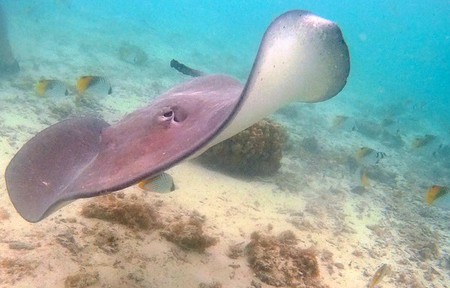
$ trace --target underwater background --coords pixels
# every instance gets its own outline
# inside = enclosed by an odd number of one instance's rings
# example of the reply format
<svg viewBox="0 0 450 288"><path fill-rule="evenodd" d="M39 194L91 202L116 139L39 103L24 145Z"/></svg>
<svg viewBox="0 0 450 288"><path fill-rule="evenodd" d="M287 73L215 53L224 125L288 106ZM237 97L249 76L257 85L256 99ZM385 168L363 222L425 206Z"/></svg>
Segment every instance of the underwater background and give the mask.
<svg viewBox="0 0 450 288"><path fill-rule="evenodd" d="M249 242L252 231L273 229L275 235L287 228L308 240L302 241L302 248L315 247L320 269L319 283L303 286L296 282L282 281L283 287L366 287L383 263L389 263L391 271L374 284L378 287L450 287L450 101L450 2L445 0L417 1L211 1L174 1L2 0L1 4L7 18L9 41L20 68L19 74L0 78L0 145L2 176L0 190L0 268L0 287L270 287L275 284L248 269L244 255L236 260L223 256L229 245ZM203 229L221 240L204 256L176 250L157 236L135 235L124 228L111 228L115 234L106 231L115 223L101 224L98 219L80 220L79 210L67 205L58 215L42 224L28 224L18 216L8 198L3 173L10 160L22 145L39 131L54 123L76 115L97 115L112 123L147 103L170 88L191 78L172 69L169 64L173 58L203 72L228 74L245 83L264 32L275 17L291 9L307 10L339 24L350 51L351 69L347 85L336 97L319 104L294 104L269 117L286 130L287 138L279 171L269 176L243 178L214 171L197 164L183 164L171 171L180 190L166 195L155 195L150 205L166 201L162 214L176 219L177 208L183 210L182 215L208 225ZM81 75L99 75L111 82L112 94L89 98L82 106L74 104L75 84ZM66 84L70 94L39 96L35 86L40 79L58 79ZM154 267L148 253L153 248L172 252L165 263L156 261ZM427 192L434 184L444 188L440 198L427 204ZM126 258L134 246L140 247L138 260ZM136 187L123 193L141 199L142 193ZM198 220L187 210L198 210L207 220ZM95 261L97 250L90 250L91 244L105 253ZM62 260L47 264L39 264L43 258ZM223 270L234 264L233 278ZM123 198L108 199L118 206ZM115 269L100 268L112 262ZM223 204L220 197L230 197ZM70 279L77 271L81 276Z"/></svg>
<svg viewBox="0 0 450 288"><path fill-rule="evenodd" d="M345 1L337 3L330 1L239 1L109 1L107 5L101 1L4 1L5 8L9 11L11 41L18 57L24 60L39 54L43 50L65 53L61 44L95 45L101 51L96 54L105 53L123 40L140 44L146 52L158 58L165 64L160 55L167 55L194 64L202 71L230 74L243 80L247 77L262 34L270 20L285 11L292 9L309 10L339 24L349 45L352 59L351 77L345 91L348 98L360 105L364 102L377 109L371 113L379 115L389 107L401 105L405 108L395 112L399 118L403 117L420 122L429 129L437 129L444 134L449 128L446 120L449 88L448 70L449 54L449 2L443 1L410 1L406 3L396 3L392 1L363 2L359 1ZM70 55L70 51L66 51L67 57L63 59L66 64L76 63L82 55ZM39 39L39 45L34 45L35 41ZM22 37L26 31L28 36Z"/></svg>

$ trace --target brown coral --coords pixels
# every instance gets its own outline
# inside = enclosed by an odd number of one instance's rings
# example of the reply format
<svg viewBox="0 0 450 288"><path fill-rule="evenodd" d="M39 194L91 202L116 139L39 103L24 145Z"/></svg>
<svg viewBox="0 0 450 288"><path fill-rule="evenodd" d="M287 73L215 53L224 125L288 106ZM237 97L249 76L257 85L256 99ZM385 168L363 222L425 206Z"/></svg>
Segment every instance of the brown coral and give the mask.
<svg viewBox="0 0 450 288"><path fill-rule="evenodd" d="M155 208L147 203L133 199L128 200L117 197L113 194L99 197L84 205L81 212L82 215L88 218L95 218L124 225L135 230L145 230L157 228L161 226L160 218Z"/></svg>
<svg viewBox="0 0 450 288"><path fill-rule="evenodd" d="M193 212L190 216L188 220L184 220L180 218L173 221L162 231L161 230L161 235L170 241L176 244L182 248L188 250L192 250L200 252L204 252L205 249L217 243L217 239L204 234L203 229L203 225L205 221L205 217L200 215L196 212Z"/></svg>
<svg viewBox="0 0 450 288"><path fill-rule="evenodd" d="M315 253L310 249L300 249L295 246L296 240L294 233L290 231L284 231L277 237L259 232L253 232L251 236L251 241L247 246L247 254L250 265L258 278L265 283L278 287L284 286L295 287L325 287L320 284L318 279L319 271L318 264Z"/></svg>
<svg viewBox="0 0 450 288"><path fill-rule="evenodd" d="M200 157L200 161L205 164L228 171L235 173L250 175L269 175L275 173L281 167L282 149L286 141L287 135L285 131L280 125L268 120L262 120L227 140L224 141L212 147L208 150Z"/></svg>

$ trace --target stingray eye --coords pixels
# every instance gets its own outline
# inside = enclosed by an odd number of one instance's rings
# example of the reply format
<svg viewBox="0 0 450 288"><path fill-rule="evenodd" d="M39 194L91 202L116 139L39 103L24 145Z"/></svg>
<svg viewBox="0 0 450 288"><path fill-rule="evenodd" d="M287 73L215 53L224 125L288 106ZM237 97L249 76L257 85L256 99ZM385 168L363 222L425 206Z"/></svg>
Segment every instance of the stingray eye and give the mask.
<svg viewBox="0 0 450 288"><path fill-rule="evenodd" d="M164 107L160 113L158 117L158 122L165 127L170 127L170 124L173 122L175 114L174 110L170 107Z"/></svg>
<svg viewBox="0 0 450 288"><path fill-rule="evenodd" d="M175 109L174 111L173 107L164 107L161 112L160 117L161 120L165 122L166 121L172 121L174 119L175 115Z"/></svg>
<svg viewBox="0 0 450 288"><path fill-rule="evenodd" d="M172 118L174 113L171 109L170 111L165 112L163 115L165 118Z"/></svg>
<svg viewBox="0 0 450 288"><path fill-rule="evenodd" d="M177 106L173 106L171 107L164 107L160 114L159 118L162 123L166 123L163 125L170 125L170 123L178 123L184 121L187 117L187 113L181 108Z"/></svg>

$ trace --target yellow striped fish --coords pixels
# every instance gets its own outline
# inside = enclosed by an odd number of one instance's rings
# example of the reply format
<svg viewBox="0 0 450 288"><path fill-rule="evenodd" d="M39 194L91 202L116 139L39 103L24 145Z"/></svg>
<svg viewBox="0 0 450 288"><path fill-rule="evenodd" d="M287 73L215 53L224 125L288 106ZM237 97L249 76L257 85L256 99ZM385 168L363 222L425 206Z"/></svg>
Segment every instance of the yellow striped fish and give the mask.
<svg viewBox="0 0 450 288"><path fill-rule="evenodd" d="M82 95L86 93L101 95L110 95L112 92L112 88L110 83L106 78L99 76L81 76L77 82L76 88L79 94Z"/></svg>
<svg viewBox="0 0 450 288"><path fill-rule="evenodd" d="M43 79L39 81L38 82L35 88L38 95L40 96L53 97L66 96L70 93L69 92L66 85L61 81L59 80L47 79Z"/></svg>

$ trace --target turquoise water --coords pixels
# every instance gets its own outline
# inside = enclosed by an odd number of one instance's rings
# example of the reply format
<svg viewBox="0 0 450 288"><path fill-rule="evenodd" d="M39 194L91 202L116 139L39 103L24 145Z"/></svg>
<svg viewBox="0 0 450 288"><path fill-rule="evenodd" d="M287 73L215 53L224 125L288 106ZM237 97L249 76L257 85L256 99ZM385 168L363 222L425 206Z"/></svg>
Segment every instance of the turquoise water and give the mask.
<svg viewBox="0 0 450 288"><path fill-rule="evenodd" d="M13 1L1 1L7 17L10 44L21 69L17 75L0 80L0 126L5 158L0 161L3 169L17 150L31 137L44 128L69 116L52 108L65 100L49 98L42 100L35 95L34 86L41 77L61 80L73 91L77 79L82 75L101 75L111 82L113 94L102 97L93 109L88 111L113 123L175 85L190 79L169 68L170 59L175 59L203 72L228 74L244 82L249 74L263 33L274 18L290 9L304 9L336 22L340 27L350 51L351 69L347 84L340 94L328 101L319 104L291 106L273 117L287 127L291 142L278 176L264 180L273 183L300 186L300 190L310 190L303 180L315 183L326 192L345 190L344 196L337 194L338 201L356 201L374 214L379 210L384 220L381 230L390 228L384 248L392 244L396 252L395 272L385 287L447 287L450 278L449 233L449 195L443 197L436 208L426 205L423 198L430 185L450 186L450 2L445 0L417 1L275 1L189 1L107 1L71 0ZM369 159L371 188L370 195L355 178L354 171L364 172L364 167L356 169L349 159L364 145L384 153L386 159ZM350 249L345 256L359 263L365 272L358 271L360 277L371 275L377 265L391 260L388 255L365 255L370 267L366 268L362 259L353 255ZM124 43L135 45L148 56L145 63L136 65L120 58L119 52ZM312 138L319 143L321 155L297 156L300 140ZM347 123L338 129L332 128L334 119L340 116L348 117ZM416 144L432 134L431 144ZM6 204L9 200L3 188L0 198ZM300 182L295 182L288 172L296 173ZM401 279L417 275L418 282ZM5 204L7 211L15 213L11 205ZM356 241L351 246L366 245ZM424 241L414 242L416 236ZM71 108L74 115L78 110Z"/></svg>
<svg viewBox="0 0 450 288"><path fill-rule="evenodd" d="M344 32L345 38L351 50L352 70L350 80L345 92L362 101L392 104L407 102L399 113L411 113L414 120L429 122L429 127L447 135L449 128L447 118L448 112L449 78L449 2L443 1L409 1L405 3L396 3L392 1L365 2L361 1L282 1L228 1L109 1L107 5L102 1L8 1L4 4L12 11L11 19L12 41L19 51L18 57L26 58L39 47L27 51L27 47L21 47L21 39L14 39L14 30L20 30L23 18L41 25L42 29L33 33L44 42L52 38L54 33L64 33L67 41L76 40L76 29L86 41L102 41L90 38L90 30L102 31L106 34L116 34L118 39L125 38L131 28L132 33L128 38L144 43L151 49L155 41L165 41L173 50L170 54L187 62L197 62L204 71L229 73L244 80L247 75L262 34L272 19L286 10L299 8L312 11L339 24ZM101 43L107 46L115 43Z"/></svg>

